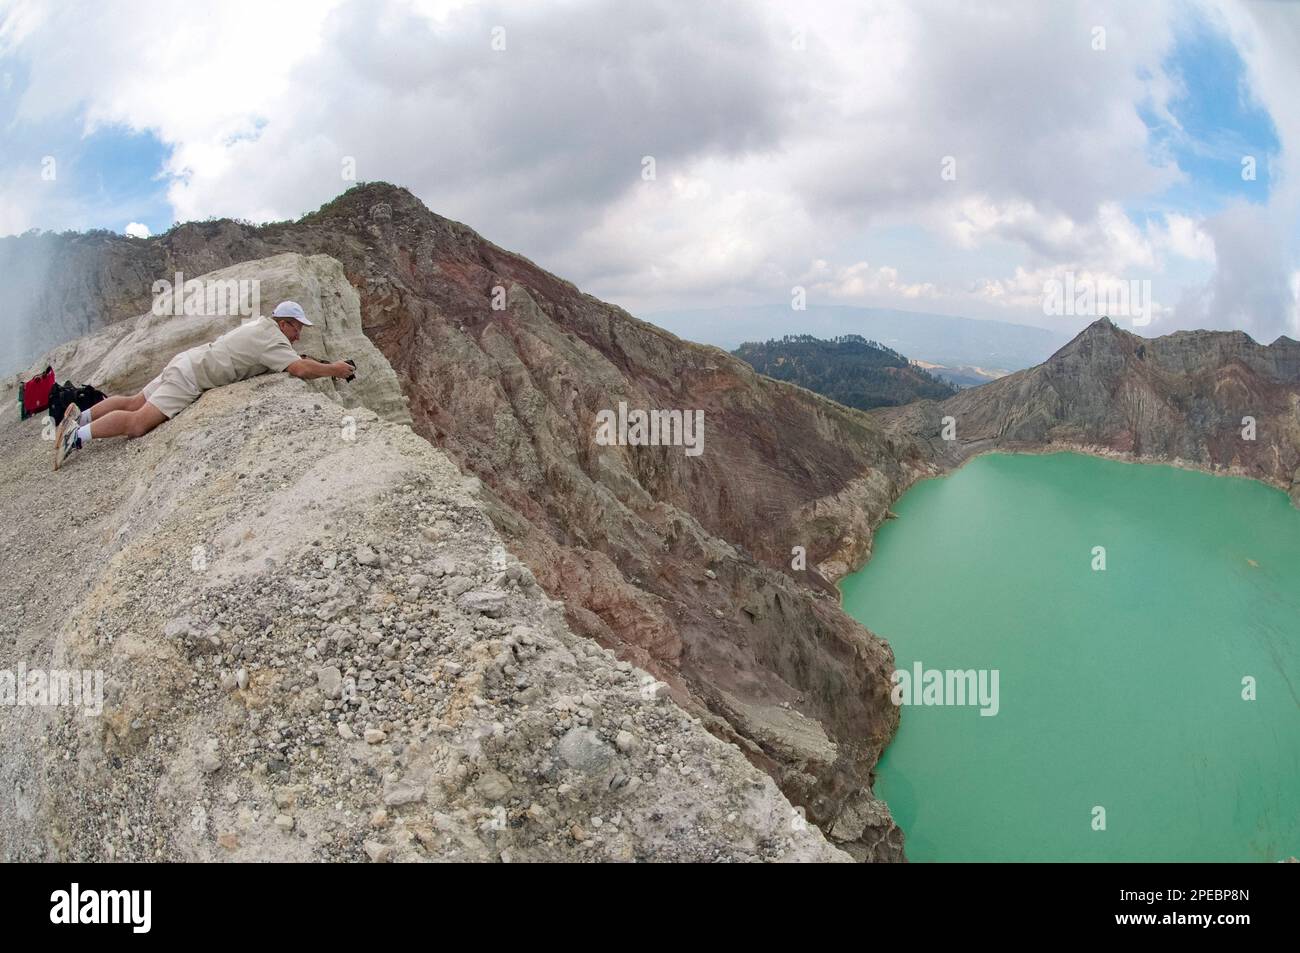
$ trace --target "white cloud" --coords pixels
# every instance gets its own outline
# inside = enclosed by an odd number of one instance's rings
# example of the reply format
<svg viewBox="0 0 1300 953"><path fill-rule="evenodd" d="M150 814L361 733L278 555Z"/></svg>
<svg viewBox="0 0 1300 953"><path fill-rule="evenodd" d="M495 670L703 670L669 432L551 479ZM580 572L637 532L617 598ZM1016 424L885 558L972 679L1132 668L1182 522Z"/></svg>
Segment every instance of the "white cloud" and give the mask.
<svg viewBox="0 0 1300 953"><path fill-rule="evenodd" d="M938 290L933 283L909 283L901 280L898 269L888 265L874 266L864 260L845 267L831 268L823 261L817 261L809 274L809 281L813 290L823 293L833 299L856 301L872 296L884 296L915 300L938 297Z"/></svg>
<svg viewBox="0 0 1300 953"><path fill-rule="evenodd" d="M1215 250L1213 240L1203 227L1201 222L1186 216L1175 213L1165 214L1165 223L1163 228L1157 228L1152 235L1157 246L1173 254L1189 260L1211 263L1215 262Z"/></svg>
<svg viewBox="0 0 1300 953"><path fill-rule="evenodd" d="M278 4L233 0L189 18L161 0L124 5L7 3L0 27L0 54L18 55L30 69L17 111L21 122L79 114L89 130L111 122L151 130L169 147L170 198L177 219L225 215L261 220L299 216L342 191L344 158L355 159L357 177L405 184L433 207L604 296L634 307L708 304L732 296L783 299L823 261L815 288L836 300L897 304L931 299L1034 321L1046 277L1069 271L1117 280L1202 268L1206 282L1179 304L1177 321L1209 320L1210 311L1265 329L1293 313L1294 297L1255 294L1247 312L1230 304L1261 277L1244 266L1251 233L1238 213L1210 222L1182 210L1140 216L1131 211L1186 176L1150 141L1138 107L1166 117L1179 83L1162 69L1181 16L1216 17L1243 50L1253 92L1274 117L1283 145L1277 200L1256 226L1286 247L1268 267L1294 270L1294 237L1284 227L1300 193L1300 108L1293 97L1300 54L1300 15L1276 5L1099 2L1085 6L1021 1L996 6L847 0L810 4L721 2L684 8L667 0L526 2L336 0ZM888 243L901 228L920 231L934 256ZM957 281L930 257L978 269L981 279ZM37 214L25 204L20 213L0 214L0 230ZM658 178L641 181L641 159L655 156ZM491 29L505 27L507 50L491 50ZM1096 24L1107 30L1106 51L1091 48ZM140 43L140 23L157 27L157 42ZM955 158L956 180L940 176L944 156ZM804 50L790 42L795 29L804 31Z"/></svg>
<svg viewBox="0 0 1300 953"><path fill-rule="evenodd" d="M146 238L150 237L150 230L146 225L136 222L131 222L126 227L124 232L127 236L137 238Z"/></svg>

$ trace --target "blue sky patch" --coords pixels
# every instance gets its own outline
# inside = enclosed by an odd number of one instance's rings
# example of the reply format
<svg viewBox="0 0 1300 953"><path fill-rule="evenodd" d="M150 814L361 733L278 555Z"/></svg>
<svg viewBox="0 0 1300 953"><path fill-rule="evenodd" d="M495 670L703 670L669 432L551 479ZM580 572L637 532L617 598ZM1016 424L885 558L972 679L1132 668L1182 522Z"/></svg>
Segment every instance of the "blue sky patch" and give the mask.
<svg viewBox="0 0 1300 953"><path fill-rule="evenodd" d="M26 70L20 62L0 60L0 168L23 188L47 190L49 200L42 204L48 216L39 226L48 231L103 229L122 232L130 221L144 223L154 234L172 225L172 211L166 195L168 182L162 172L170 150L151 132L134 131L123 125L104 126L84 136L84 116L73 114L55 116L36 122L18 120L17 113L26 81Z"/></svg>
<svg viewBox="0 0 1300 953"><path fill-rule="evenodd" d="M1138 111L1150 132L1151 143L1158 156L1172 158L1187 177L1158 197L1163 206L1198 214L1210 214L1231 201L1242 200L1258 203L1267 201L1272 183L1269 165L1281 148L1277 132L1269 113L1249 96L1245 64L1229 37L1201 21L1184 24L1163 68L1180 85L1167 107L1173 122L1146 103ZM1253 158L1253 180L1247 177L1251 172L1246 157Z"/></svg>

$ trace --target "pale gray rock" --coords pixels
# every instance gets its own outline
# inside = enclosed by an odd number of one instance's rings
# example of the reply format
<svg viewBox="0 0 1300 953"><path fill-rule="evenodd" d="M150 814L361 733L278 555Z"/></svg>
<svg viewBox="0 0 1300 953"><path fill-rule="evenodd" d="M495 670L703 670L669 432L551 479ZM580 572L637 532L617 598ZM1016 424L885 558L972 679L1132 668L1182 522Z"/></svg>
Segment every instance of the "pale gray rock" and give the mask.
<svg viewBox="0 0 1300 953"><path fill-rule="evenodd" d="M609 765L613 758L613 752L592 729L584 727L574 727L564 734L557 746L557 752L564 763L570 767L583 772L594 773L602 770Z"/></svg>
<svg viewBox="0 0 1300 953"><path fill-rule="evenodd" d="M504 613L506 605L506 593L495 590L476 590L463 594L458 601L458 605L467 612L475 612L492 617L499 617Z"/></svg>
<svg viewBox="0 0 1300 953"><path fill-rule="evenodd" d="M341 697L342 687L342 674L336 666L328 666L317 669L316 674L318 686L326 698L335 699Z"/></svg>

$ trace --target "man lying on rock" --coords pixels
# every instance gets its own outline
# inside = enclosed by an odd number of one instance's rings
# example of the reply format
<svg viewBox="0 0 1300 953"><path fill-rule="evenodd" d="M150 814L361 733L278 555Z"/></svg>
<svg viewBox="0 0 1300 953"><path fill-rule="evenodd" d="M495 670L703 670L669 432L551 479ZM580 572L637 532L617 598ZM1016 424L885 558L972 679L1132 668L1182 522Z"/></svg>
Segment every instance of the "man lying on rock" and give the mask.
<svg viewBox="0 0 1300 953"><path fill-rule="evenodd" d="M215 341L186 350L172 359L158 376L134 396L110 396L82 412L75 403L68 406L55 436L54 469L58 470L72 452L87 445L91 440L117 436L140 437L177 414L200 397L202 392L269 372L284 372L301 379L333 377L352 381L355 376L355 364L350 361L326 363L300 356L291 346L300 336L301 328L312 324L298 302L286 301L277 305L270 317L261 316L221 335Z"/></svg>

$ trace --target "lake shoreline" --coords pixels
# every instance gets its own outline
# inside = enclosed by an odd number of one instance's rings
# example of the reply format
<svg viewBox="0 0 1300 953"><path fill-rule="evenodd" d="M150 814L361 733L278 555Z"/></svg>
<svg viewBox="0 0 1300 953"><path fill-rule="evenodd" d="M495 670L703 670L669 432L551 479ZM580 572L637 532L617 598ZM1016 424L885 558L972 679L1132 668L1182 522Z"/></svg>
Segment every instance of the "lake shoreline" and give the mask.
<svg viewBox="0 0 1300 953"><path fill-rule="evenodd" d="M1056 443L1049 445L1002 445L979 449L962 458L957 464L935 472L919 474L904 486L898 494L891 499L881 518L871 525L872 541L865 549L863 558L857 565L845 564L848 568L830 581L836 589L838 603L843 607L842 581L866 567L874 554L874 537L879 528L893 517L893 506L912 488L925 481L944 478L960 471L971 461L990 455L1045 456L1067 453L1110 460L1127 464L1161 466L1213 476L1251 481L1280 492L1290 500L1293 507L1300 510L1300 497L1293 497L1289 489L1276 482L1246 472L1239 468L1213 468L1180 458L1147 458L1101 446L1069 443Z"/></svg>

